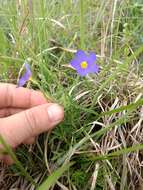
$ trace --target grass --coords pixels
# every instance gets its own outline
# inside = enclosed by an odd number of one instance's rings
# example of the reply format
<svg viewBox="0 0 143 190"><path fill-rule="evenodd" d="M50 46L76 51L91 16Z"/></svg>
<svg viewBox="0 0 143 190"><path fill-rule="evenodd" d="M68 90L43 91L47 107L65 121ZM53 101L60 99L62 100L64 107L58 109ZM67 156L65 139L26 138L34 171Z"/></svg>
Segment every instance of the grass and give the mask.
<svg viewBox="0 0 143 190"><path fill-rule="evenodd" d="M39 188L44 189L44 184L48 184L48 188L55 190L59 189L68 190L99 190L103 189L107 190L142 189L143 179L143 171L142 166L143 154L142 150L143 144L142 118L143 92L142 74L143 68L142 56L143 48L142 23L143 5L141 0L121 0L117 1L111 0L94 1L90 0L63 0L59 1L51 0L26 0L20 1L10 0L0 1L0 81L5 82L16 83L19 72L25 60L29 60L34 77L33 82L29 82L27 88L39 89L48 97L63 105L65 110L65 121L55 129L51 133L40 135L35 144L30 147L24 145L20 146L14 155L8 146L7 150L15 158L16 164L8 168L1 166L1 179L0 189L6 190L14 188L18 188L27 190ZM75 71L68 67L70 61L77 49L82 49L96 52L97 56L97 62L100 66L101 70L98 76L93 74L83 78L77 75ZM69 162L75 162L71 166Z"/></svg>

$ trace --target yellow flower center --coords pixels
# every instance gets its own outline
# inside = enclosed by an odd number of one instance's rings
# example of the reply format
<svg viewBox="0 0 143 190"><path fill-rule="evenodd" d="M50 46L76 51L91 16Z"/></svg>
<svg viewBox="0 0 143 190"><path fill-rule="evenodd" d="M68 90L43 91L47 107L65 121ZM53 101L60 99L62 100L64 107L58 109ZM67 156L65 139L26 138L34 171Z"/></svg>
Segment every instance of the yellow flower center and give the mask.
<svg viewBox="0 0 143 190"><path fill-rule="evenodd" d="M86 69L88 65L89 64L85 61L81 62L81 67L82 69Z"/></svg>

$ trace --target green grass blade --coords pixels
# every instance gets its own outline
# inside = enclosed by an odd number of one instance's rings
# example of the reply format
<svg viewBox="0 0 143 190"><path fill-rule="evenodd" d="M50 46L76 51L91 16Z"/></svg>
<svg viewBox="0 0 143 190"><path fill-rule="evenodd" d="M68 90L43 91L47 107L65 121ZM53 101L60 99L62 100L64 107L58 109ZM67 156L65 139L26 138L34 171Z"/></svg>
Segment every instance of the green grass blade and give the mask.
<svg viewBox="0 0 143 190"><path fill-rule="evenodd" d="M80 48L84 50L85 49L84 40L85 39L84 34L85 33L84 28L84 0L80 0L80 45L81 47Z"/></svg>
<svg viewBox="0 0 143 190"><path fill-rule="evenodd" d="M137 102L129 104L129 105L119 107L119 108L111 110L106 112L102 112L100 115L101 117L106 115L110 115L121 112L125 110L130 110L130 111L138 107L138 106L142 106L143 104L143 99L139 99Z"/></svg>
<svg viewBox="0 0 143 190"><path fill-rule="evenodd" d="M72 163L69 163L61 167L52 173L48 178L48 179L43 182L43 184L41 184L39 188L36 189L38 190L49 190L50 186L51 188L61 176L65 171L69 169L69 167L73 165L73 161Z"/></svg>
<svg viewBox="0 0 143 190"><path fill-rule="evenodd" d="M124 148L120 150L116 151L112 153L107 154L109 155L97 156L91 159L91 160L95 160L93 161L98 160L102 160L109 159L107 160L112 159L121 155L130 153L131 152L138 151L143 149L143 144L137 144L139 145L135 145L133 146L128 148Z"/></svg>

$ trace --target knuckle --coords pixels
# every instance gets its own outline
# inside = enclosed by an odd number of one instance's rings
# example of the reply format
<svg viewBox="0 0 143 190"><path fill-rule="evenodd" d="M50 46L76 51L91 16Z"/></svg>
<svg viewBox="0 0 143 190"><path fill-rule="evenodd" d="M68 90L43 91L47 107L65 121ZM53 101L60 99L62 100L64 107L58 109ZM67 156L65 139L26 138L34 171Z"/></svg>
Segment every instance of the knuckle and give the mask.
<svg viewBox="0 0 143 190"><path fill-rule="evenodd" d="M33 111L34 110L29 110L25 111L25 114L26 122L29 127L29 132L31 136L34 136L36 132L36 130L38 126L38 121Z"/></svg>
<svg viewBox="0 0 143 190"><path fill-rule="evenodd" d="M32 91L33 90L29 91L28 98L28 106L31 107L32 95Z"/></svg>

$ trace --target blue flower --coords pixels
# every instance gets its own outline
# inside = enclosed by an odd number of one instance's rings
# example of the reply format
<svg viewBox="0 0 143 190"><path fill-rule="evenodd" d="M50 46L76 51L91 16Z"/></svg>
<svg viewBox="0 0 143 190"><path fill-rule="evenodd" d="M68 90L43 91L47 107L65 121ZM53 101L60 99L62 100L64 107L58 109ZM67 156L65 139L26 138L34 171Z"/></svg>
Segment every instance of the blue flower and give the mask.
<svg viewBox="0 0 143 190"><path fill-rule="evenodd" d="M26 71L22 77L18 80L18 87L21 87L25 85L28 80L30 80L30 79L32 75L32 71L31 73L30 67L28 63L25 63L24 66L26 70Z"/></svg>
<svg viewBox="0 0 143 190"><path fill-rule="evenodd" d="M82 50L78 50L75 55L75 56L71 61L70 63L72 67L76 69L79 75L84 76L88 74L89 73L98 73L99 71L99 67L96 63L96 54L92 52L87 53L89 54L86 53Z"/></svg>

